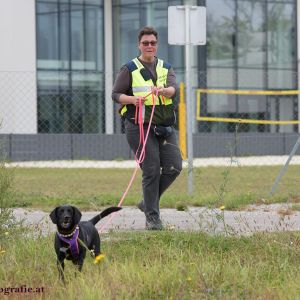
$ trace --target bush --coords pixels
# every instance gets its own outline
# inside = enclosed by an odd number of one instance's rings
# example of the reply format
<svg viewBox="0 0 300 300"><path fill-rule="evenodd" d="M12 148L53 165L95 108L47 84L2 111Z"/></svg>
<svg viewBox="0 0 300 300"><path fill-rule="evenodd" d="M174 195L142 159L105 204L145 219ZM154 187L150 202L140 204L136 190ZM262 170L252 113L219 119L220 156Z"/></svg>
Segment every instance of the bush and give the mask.
<svg viewBox="0 0 300 300"><path fill-rule="evenodd" d="M0 159L0 247L7 239L7 235L11 236L20 233L20 230L23 231L22 225L23 221L17 221L13 214L13 210L11 209L10 204L12 202L14 195L14 174L12 169L6 167L4 159Z"/></svg>

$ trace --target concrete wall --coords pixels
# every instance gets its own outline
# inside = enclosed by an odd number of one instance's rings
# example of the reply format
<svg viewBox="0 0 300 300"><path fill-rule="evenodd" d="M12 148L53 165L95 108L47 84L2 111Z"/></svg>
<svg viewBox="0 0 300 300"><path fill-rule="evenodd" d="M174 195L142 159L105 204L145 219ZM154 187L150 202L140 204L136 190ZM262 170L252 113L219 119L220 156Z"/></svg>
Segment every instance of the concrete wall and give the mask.
<svg viewBox="0 0 300 300"><path fill-rule="evenodd" d="M37 134L31 135L17 134L5 135L0 133L0 149L5 158L11 161L31 161L54 160L104 160L127 159L133 159L133 156L128 145L124 134L107 135L103 134ZM269 155L289 155L298 138L297 134L278 133L280 134L264 133L260 134L254 133L241 133L237 137L233 134L225 133L227 134L198 134L193 137L195 158L206 157L256 156ZM296 154L300 155L300 148Z"/></svg>
<svg viewBox="0 0 300 300"><path fill-rule="evenodd" d="M36 49L35 0L1 0L0 3L0 95L0 133L37 133L37 98L36 93L37 89L36 78ZM23 120L26 115L26 122Z"/></svg>

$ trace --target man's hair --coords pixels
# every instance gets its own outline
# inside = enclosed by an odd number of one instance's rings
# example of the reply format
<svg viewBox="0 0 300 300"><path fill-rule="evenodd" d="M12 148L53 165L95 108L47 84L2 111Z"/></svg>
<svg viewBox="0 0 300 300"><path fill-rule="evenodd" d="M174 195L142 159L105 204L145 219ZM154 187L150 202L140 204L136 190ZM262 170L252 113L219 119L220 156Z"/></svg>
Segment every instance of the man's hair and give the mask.
<svg viewBox="0 0 300 300"><path fill-rule="evenodd" d="M138 38L138 40L140 43L142 36L147 35L151 35L153 34L156 38L157 40L158 38L158 34L156 30L152 27L146 27L148 26L144 27L139 31Z"/></svg>

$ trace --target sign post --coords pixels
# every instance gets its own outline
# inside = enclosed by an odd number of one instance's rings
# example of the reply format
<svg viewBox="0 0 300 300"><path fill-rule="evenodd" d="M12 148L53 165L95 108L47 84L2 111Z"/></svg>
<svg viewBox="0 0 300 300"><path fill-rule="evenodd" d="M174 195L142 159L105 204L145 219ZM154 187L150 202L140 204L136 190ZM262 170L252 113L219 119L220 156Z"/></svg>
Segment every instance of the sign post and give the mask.
<svg viewBox="0 0 300 300"><path fill-rule="evenodd" d="M185 45L185 70L186 92L186 102L187 110L186 123L187 125L186 129L188 162L188 193L190 196L193 192L193 119L194 115L193 106L193 95L191 85L191 45L206 45L206 8L204 7L184 5L186 6L168 6L168 43L175 45Z"/></svg>

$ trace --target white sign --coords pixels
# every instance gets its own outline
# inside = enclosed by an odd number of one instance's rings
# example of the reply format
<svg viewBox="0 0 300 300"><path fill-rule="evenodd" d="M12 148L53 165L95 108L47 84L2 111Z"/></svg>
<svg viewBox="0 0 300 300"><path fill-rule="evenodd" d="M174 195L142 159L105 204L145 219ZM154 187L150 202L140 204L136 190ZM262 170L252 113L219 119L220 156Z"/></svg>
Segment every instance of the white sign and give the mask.
<svg viewBox="0 0 300 300"><path fill-rule="evenodd" d="M194 6L168 6L168 44L179 45L191 44L194 45L206 45L206 7ZM189 37L187 36L186 32L186 28L187 20L189 25ZM189 38L188 42L187 38Z"/></svg>

